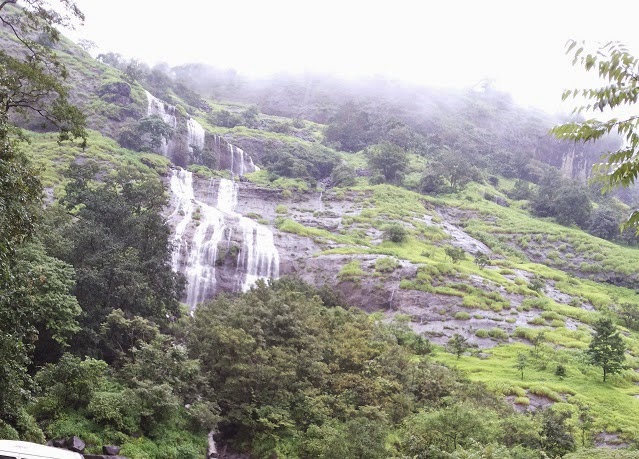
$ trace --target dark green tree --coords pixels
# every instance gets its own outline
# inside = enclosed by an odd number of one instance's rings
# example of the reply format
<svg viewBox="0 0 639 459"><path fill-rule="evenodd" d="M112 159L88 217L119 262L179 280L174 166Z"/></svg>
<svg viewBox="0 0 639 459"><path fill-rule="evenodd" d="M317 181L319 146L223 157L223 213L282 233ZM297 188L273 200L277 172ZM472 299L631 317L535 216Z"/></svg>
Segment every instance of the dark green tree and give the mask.
<svg viewBox="0 0 639 459"><path fill-rule="evenodd" d="M369 147L366 151L367 158L369 166L373 171L382 175L387 183L400 184L403 179L405 173L408 168L408 155L404 149L388 142L382 142L382 143Z"/></svg>
<svg viewBox="0 0 639 459"><path fill-rule="evenodd" d="M26 0L16 7L16 0L0 1L0 23L16 43L10 48L0 50L0 388L0 423L8 422L15 425L18 421L21 409L30 388L30 379L27 370L30 361L33 341L39 330L46 330L51 337L57 337L62 343L75 326L74 318L77 313L77 304L71 304L68 295L68 282L72 282L64 265L48 257L36 246L26 247L22 244L33 236L41 195L41 184L34 169L19 148L19 143L25 139L21 131L10 124L9 120L24 120L58 130L60 141L78 138L85 144L87 135L82 114L68 103L68 91L64 83L68 72L52 47L60 38L57 26L69 24L71 18L83 19L83 15L72 0L61 0L57 6L42 0ZM64 315L68 320L66 326L57 320ZM39 314L52 313L50 321ZM35 274L39 268L42 275Z"/></svg>
<svg viewBox="0 0 639 459"><path fill-rule="evenodd" d="M620 223L621 219L617 212L612 209L602 206L600 206L592 211L587 226L588 232L593 235L608 240L612 240L619 237L621 235L620 228Z"/></svg>
<svg viewBox="0 0 639 459"><path fill-rule="evenodd" d="M616 310L617 314L626 327L633 330L639 330L639 306L635 304L625 302L620 304Z"/></svg>
<svg viewBox="0 0 639 459"><path fill-rule="evenodd" d="M625 354L626 348L618 330L610 318L600 318L593 326L593 332L591 341L586 352L589 362L593 365L601 367L603 371L603 381L605 382L608 374L614 374L619 372L624 368Z"/></svg>
<svg viewBox="0 0 639 459"><path fill-rule="evenodd" d="M557 412L551 409L548 409L543 412L542 425L540 434L541 440L541 449L550 457L562 457L566 454L576 449L576 442L570 428L565 422L570 418L570 412Z"/></svg>
<svg viewBox="0 0 639 459"><path fill-rule="evenodd" d="M466 253L463 248L450 246L445 248L446 255L452 262L456 264L461 261L466 259Z"/></svg>
<svg viewBox="0 0 639 459"><path fill-rule="evenodd" d="M73 266L76 273L76 284L74 292L85 313L81 318L82 331L76 339L82 343L84 352L100 353L98 345L101 325L113 310L120 309L126 317L141 316L161 324L167 321L167 316L179 316L179 301L184 285L182 276L173 272L171 267L170 232L161 214L167 200L162 183L156 177L146 177L124 169L98 183L94 179L101 174L101 168L96 163L88 162L83 165L72 164L68 172L69 181L66 187L66 195L62 201L65 207L76 214L75 218L60 222L51 230L64 244L53 245L61 252L55 254Z"/></svg>
<svg viewBox="0 0 639 459"><path fill-rule="evenodd" d="M553 215L559 223L567 225L574 224L583 228L587 227L592 207L589 195L583 186L574 184L561 187L560 189L555 191L555 194L551 202L552 203Z"/></svg>
<svg viewBox="0 0 639 459"><path fill-rule="evenodd" d="M331 119L326 128L325 133L326 141L337 149L351 152L355 152L361 150L367 146L371 137L371 130L372 124L369 113L362 109L356 104L352 102L347 102L338 108L337 112Z"/></svg>
<svg viewBox="0 0 639 459"><path fill-rule="evenodd" d="M456 333L448 340L447 345L451 352L459 359L460 357L469 347L467 338L466 338L460 334Z"/></svg>

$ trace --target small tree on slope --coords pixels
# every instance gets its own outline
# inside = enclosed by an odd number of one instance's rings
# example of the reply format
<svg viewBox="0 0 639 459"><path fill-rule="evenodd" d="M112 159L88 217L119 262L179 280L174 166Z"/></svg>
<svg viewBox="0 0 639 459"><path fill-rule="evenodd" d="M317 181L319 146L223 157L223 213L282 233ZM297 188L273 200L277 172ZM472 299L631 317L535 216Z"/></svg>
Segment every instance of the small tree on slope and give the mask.
<svg viewBox="0 0 639 459"><path fill-rule="evenodd" d="M624 368L623 364L625 357L625 346L621 337L618 331L610 318L601 318L594 325L594 330L591 342L586 352L589 362L593 365L602 367L603 371L603 381L605 382L608 374L614 374L619 372Z"/></svg>

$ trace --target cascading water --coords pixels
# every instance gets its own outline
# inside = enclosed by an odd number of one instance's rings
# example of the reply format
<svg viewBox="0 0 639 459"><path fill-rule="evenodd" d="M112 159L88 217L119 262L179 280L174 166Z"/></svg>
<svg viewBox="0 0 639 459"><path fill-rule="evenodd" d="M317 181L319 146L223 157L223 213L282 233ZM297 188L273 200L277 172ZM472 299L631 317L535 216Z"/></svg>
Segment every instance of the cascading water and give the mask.
<svg viewBox="0 0 639 459"><path fill-rule="evenodd" d="M241 284L242 291L247 291L255 284L258 279L278 278L279 274L279 254L275 245L272 231L268 228L246 217L240 216L239 221L239 226L242 231L243 239L243 244L238 257L238 271L243 273L243 280Z"/></svg>
<svg viewBox="0 0 639 459"><path fill-rule="evenodd" d="M205 130L198 121L190 117L187 123L187 143L189 148L189 152L193 153L195 146L199 151L203 150L205 142Z"/></svg>
<svg viewBox="0 0 639 459"><path fill-rule="evenodd" d="M171 180L171 189L175 203L175 209L170 218L180 218L175 228L174 239L173 268L184 273L188 283L186 303L192 310L200 302L217 294L216 268L218 263L218 249L225 239L228 247L231 243L231 232L234 227L239 229L242 238L237 263L235 289L246 291L260 278L277 278L279 274L279 254L275 246L272 230L235 212L238 199L239 183L226 179L221 179L219 183L216 206L212 206L196 199L193 187L193 177L191 172L182 169L174 170ZM189 238L189 229L192 234Z"/></svg>
<svg viewBox="0 0 639 459"><path fill-rule="evenodd" d="M218 135L213 135L213 145L215 150L220 153L220 162L219 167L231 171L233 175L243 176L242 175L260 170L254 163L250 155L246 155L242 149L228 142Z"/></svg>
<svg viewBox="0 0 639 459"><path fill-rule="evenodd" d="M237 269L237 280L236 285L243 291L249 290L258 279L277 278L279 274L279 254L275 246L272 230L254 221L235 212L239 187L239 184L227 179L220 179L217 204L218 209L224 211L238 220L238 226L242 235L242 245L238 256Z"/></svg>
<svg viewBox="0 0 639 459"><path fill-rule="evenodd" d="M174 106L169 105L154 96L149 92L145 90L147 97L148 103L147 112L147 116L155 115L160 117L165 122L170 126L174 128L177 127L177 119L175 115L176 110Z"/></svg>
<svg viewBox="0 0 639 459"><path fill-rule="evenodd" d="M147 111L147 116L158 116L166 123L174 129L177 127L177 119L175 115L175 107L164 103L163 101L155 97L149 92L145 90L148 102ZM161 154L168 157L170 150L170 141L163 137L162 139L162 143L159 149Z"/></svg>
<svg viewBox="0 0 639 459"><path fill-rule="evenodd" d="M195 199L191 172L181 169L173 171L171 182L171 191L176 201L175 210L171 217L178 215L182 217L176 226L173 240L174 246L172 257L172 264L174 270L183 272L188 282L186 304L192 309L200 302L215 294L216 284L215 270L217 257L218 245L224 236L225 228L224 213L215 208ZM193 234L190 238L186 236L190 226L198 222ZM187 258L185 265L181 267L180 262L183 258Z"/></svg>

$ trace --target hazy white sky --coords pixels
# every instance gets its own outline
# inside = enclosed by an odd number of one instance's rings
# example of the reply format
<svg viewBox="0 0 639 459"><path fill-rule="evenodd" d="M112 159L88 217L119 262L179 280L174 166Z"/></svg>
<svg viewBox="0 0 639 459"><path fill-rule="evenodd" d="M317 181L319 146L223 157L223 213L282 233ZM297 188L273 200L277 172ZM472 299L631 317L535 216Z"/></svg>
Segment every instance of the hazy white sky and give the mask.
<svg viewBox="0 0 639 459"><path fill-rule="evenodd" d="M591 84L595 81L571 66L570 60L564 53L564 45L569 38L604 41L621 40L633 50L639 49L639 0L598 1L552 0L505 1L489 0L412 0L320 0L215 0L207 1L185 0L76 0L87 16L86 25L72 35L96 41L102 51L114 51L149 63L166 62L173 65L191 62L204 62L223 67L233 67L246 74L261 75L282 71L326 71L346 76L381 75L429 85L461 87L470 86L484 78L495 79L497 87L511 92L518 102L537 106L549 111L559 110L562 89Z"/></svg>

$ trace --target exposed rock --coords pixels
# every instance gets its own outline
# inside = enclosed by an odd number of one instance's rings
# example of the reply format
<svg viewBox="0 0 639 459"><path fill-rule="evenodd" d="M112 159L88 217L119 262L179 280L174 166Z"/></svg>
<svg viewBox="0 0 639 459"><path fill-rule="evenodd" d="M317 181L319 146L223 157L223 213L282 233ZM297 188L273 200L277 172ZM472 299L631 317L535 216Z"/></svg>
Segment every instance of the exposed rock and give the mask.
<svg viewBox="0 0 639 459"><path fill-rule="evenodd" d="M113 82L105 84L98 89L98 94L102 100L124 106L132 103L131 94L131 88L129 84L125 82Z"/></svg>
<svg viewBox="0 0 639 459"><path fill-rule="evenodd" d="M114 455L101 455L85 454L83 455L85 459L128 459L128 458L124 456Z"/></svg>
<svg viewBox="0 0 639 459"><path fill-rule="evenodd" d="M68 439L67 438L66 445L67 449L68 449L75 452L82 453L84 450L86 446L85 442L80 439L79 437L75 436L72 437Z"/></svg>
<svg viewBox="0 0 639 459"><path fill-rule="evenodd" d="M121 448L119 446L111 445L106 445L101 449L103 449L103 453L106 455L117 456L120 452Z"/></svg>
<svg viewBox="0 0 639 459"><path fill-rule="evenodd" d="M62 438L56 438L58 439L53 439L47 442L46 444L47 446L51 446L59 448L65 448L66 444L66 439Z"/></svg>
<svg viewBox="0 0 639 459"><path fill-rule="evenodd" d="M451 245L462 248L467 252L471 254L479 252L489 255L493 252L486 245L469 235L460 228L444 220L440 223L434 222L432 216L427 215L424 218L428 224L438 227L451 236Z"/></svg>
<svg viewBox="0 0 639 459"><path fill-rule="evenodd" d="M618 449L627 447L628 443L624 442L619 436L618 434L604 431L596 435L595 440L595 446L599 448Z"/></svg>

